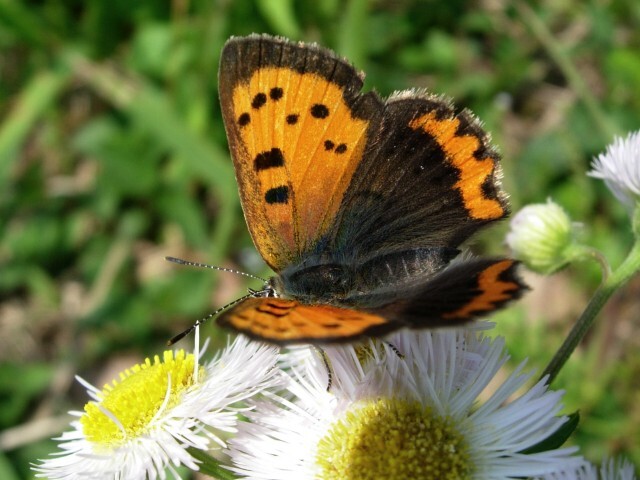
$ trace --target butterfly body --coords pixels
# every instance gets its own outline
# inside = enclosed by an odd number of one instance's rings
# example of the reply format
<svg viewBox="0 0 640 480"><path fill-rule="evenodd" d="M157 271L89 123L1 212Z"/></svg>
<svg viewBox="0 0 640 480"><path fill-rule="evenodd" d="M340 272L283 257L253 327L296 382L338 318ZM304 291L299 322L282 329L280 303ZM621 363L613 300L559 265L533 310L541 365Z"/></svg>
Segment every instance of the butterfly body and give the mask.
<svg viewBox="0 0 640 480"><path fill-rule="evenodd" d="M415 328L461 324L517 298L525 287L516 277L516 262L508 259L477 259L455 262L461 243L479 229L508 215L507 201L499 185L499 159L487 136L470 112L456 112L448 101L422 91L404 91L383 100L374 93L361 93L363 75L327 49L263 35L232 39L223 48L219 80L222 110L237 177L243 209L254 243L269 266L276 272L269 285L280 297L254 297L221 314L218 322L252 336L279 343L348 341L366 335L379 335L401 327Z"/></svg>

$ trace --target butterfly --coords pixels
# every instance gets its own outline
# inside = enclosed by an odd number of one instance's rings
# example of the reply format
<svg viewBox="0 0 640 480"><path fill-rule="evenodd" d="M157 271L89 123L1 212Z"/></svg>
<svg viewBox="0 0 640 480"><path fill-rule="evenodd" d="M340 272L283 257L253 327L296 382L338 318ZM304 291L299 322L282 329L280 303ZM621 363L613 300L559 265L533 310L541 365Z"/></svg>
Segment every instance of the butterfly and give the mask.
<svg viewBox="0 0 640 480"><path fill-rule="evenodd" d="M457 112L448 100L421 90L402 91L382 100L375 92L362 93L364 74L331 51L314 44L296 43L283 38L255 34L229 39L222 50L219 73L220 103L245 217L255 247L275 274L265 286L219 315L216 322L252 337L279 344L302 343L338 343L369 336L380 336L400 328L423 328L459 325L496 310L522 294L526 287L517 276L517 262L507 258L462 258L460 245L479 229L508 216L508 203L500 185L499 156L474 115L465 110Z"/></svg>

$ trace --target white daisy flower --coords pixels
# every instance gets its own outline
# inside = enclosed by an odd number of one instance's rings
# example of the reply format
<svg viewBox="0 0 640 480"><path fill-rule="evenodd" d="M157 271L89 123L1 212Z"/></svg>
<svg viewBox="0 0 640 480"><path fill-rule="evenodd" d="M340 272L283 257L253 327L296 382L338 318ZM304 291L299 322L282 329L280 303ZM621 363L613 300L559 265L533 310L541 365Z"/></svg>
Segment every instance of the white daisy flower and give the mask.
<svg viewBox="0 0 640 480"><path fill-rule="evenodd" d="M578 468L584 461L575 455L576 447L532 453L527 451L552 435L568 418L558 415L562 393L548 390L542 380L524 394L516 395L531 375L522 373L523 364L504 381L486 401L479 403L478 398L506 360L503 338L492 340L474 328L440 332L401 332L388 337L388 342L372 341L359 347L343 346L327 347L322 355L311 349L294 351L289 359L290 382L283 394L256 401L256 408L246 414L248 421L238 423L238 433L228 444L235 473L251 479L303 480L396 479L492 479L519 478ZM327 365L331 373L331 385L328 389Z"/></svg>
<svg viewBox="0 0 640 480"><path fill-rule="evenodd" d="M635 470L633 464L626 459L620 457L616 459L609 459L604 461L599 469L594 465L587 462L582 466L572 471L568 471L555 474L546 475L535 480L636 480Z"/></svg>
<svg viewBox="0 0 640 480"><path fill-rule="evenodd" d="M608 146L606 152L597 156L592 165L592 170L587 174L593 177L602 179L618 200L629 208L633 210L640 199L640 131L629 134L625 139L616 136L613 143Z"/></svg>
<svg viewBox="0 0 640 480"><path fill-rule="evenodd" d="M188 355L182 350L164 352L162 360L156 356L121 373L120 378L100 390L79 379L93 400L86 404L84 412L70 412L80 419L72 423L73 430L66 432L60 437L60 451L33 467L39 477L54 479L82 478L91 479L121 479L125 480L165 478L167 469L174 477L179 478L175 467L182 465L198 471L198 461L187 451L188 447L207 452L212 446L225 446L220 436L221 432L234 432L239 409L231 406L277 383L277 349L240 336L220 354L206 365L198 365L198 353Z"/></svg>
<svg viewBox="0 0 640 480"><path fill-rule="evenodd" d="M627 459L619 456L617 459L612 458L604 461L603 462L600 469L600 476L589 477L595 480L636 480L635 469L633 464Z"/></svg>

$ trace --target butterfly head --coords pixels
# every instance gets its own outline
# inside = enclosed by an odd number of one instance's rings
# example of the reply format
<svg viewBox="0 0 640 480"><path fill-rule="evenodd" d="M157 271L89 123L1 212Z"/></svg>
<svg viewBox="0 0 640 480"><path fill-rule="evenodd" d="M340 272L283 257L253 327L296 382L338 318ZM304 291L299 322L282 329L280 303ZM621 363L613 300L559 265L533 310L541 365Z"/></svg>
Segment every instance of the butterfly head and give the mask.
<svg viewBox="0 0 640 480"><path fill-rule="evenodd" d="M249 293L249 297L258 298L276 298L280 297L278 291L281 290L281 283L278 277L272 277L265 281L261 289L257 290L250 288L248 289Z"/></svg>

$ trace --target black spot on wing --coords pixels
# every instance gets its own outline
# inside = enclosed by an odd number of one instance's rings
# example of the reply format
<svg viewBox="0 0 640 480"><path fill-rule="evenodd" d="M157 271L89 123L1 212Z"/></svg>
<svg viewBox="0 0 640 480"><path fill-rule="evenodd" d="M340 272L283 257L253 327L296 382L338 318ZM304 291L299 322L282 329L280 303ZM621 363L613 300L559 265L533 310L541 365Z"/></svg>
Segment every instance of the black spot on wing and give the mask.
<svg viewBox="0 0 640 480"><path fill-rule="evenodd" d="M284 159L282 151L278 148L272 148L271 150L262 152L256 155L254 162L254 167L256 171L267 170L265 169L280 167L284 165Z"/></svg>
<svg viewBox="0 0 640 480"><path fill-rule="evenodd" d="M277 311L277 312L272 310L266 309L263 307L258 307L257 310L258 312L275 317L280 318L288 315L289 314L288 310L282 311Z"/></svg>
<svg viewBox="0 0 640 480"><path fill-rule="evenodd" d="M274 309L285 310L291 310L292 308L290 305L280 304L272 302L268 302L265 304Z"/></svg>
<svg viewBox="0 0 640 480"><path fill-rule="evenodd" d="M326 118L329 114L329 110L328 109L325 105L321 104L314 104L311 108L310 110L311 114L314 118L322 119Z"/></svg>
<svg viewBox="0 0 640 480"><path fill-rule="evenodd" d="M267 98L265 94L263 93L259 93L254 96L254 97L251 104L252 108L256 109L260 108L266 104Z"/></svg>
<svg viewBox="0 0 640 480"><path fill-rule="evenodd" d="M282 98L284 93L282 88L278 87L273 87L270 91L270 95L269 95L272 100L276 101Z"/></svg>
<svg viewBox="0 0 640 480"><path fill-rule="evenodd" d="M337 146L335 150L335 153L340 154L345 153L347 149L347 148L346 144L342 143Z"/></svg>
<svg viewBox="0 0 640 480"><path fill-rule="evenodd" d="M284 204L288 203L289 190L287 186L280 186L273 188L269 189L265 194L265 201L269 204L281 203Z"/></svg>
<svg viewBox="0 0 640 480"><path fill-rule="evenodd" d="M246 112L241 114L238 118L238 123L240 127L243 127L249 124L251 120L250 114Z"/></svg>

